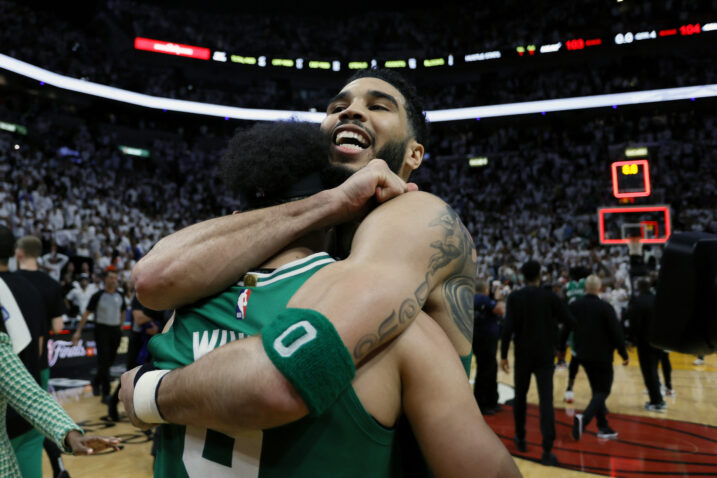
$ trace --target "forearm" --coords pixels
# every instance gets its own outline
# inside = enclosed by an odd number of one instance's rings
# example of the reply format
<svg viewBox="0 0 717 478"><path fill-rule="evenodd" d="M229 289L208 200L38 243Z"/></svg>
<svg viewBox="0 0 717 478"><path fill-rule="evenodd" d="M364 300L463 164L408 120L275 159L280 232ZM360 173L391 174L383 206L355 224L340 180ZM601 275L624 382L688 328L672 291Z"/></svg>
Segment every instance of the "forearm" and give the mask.
<svg viewBox="0 0 717 478"><path fill-rule="evenodd" d="M173 423L206 427L227 433L240 429L261 429L274 427L294 421L306 415L308 411L302 399L271 362L263 349L260 336L233 342L219 348L192 364L166 375L162 382L157 395L159 409L167 421Z"/></svg>
<svg viewBox="0 0 717 478"><path fill-rule="evenodd" d="M90 312L89 311L85 311L82 316L80 321L76 328L76 329L75 333L79 333L84 327L90 314Z"/></svg>
<svg viewBox="0 0 717 478"><path fill-rule="evenodd" d="M343 212L335 190L328 190L305 199L265 209L217 218L190 226L162 239L134 268L132 274L139 300L146 306L158 310L173 309L220 291L238 280L242 274L259 265L297 238L312 230L332 224L340 219Z"/></svg>

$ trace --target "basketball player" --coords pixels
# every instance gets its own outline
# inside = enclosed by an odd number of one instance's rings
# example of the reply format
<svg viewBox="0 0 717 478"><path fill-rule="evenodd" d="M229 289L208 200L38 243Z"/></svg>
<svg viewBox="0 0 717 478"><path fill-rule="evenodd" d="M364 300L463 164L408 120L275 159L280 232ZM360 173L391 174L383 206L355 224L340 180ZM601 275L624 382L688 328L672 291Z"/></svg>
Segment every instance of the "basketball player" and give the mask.
<svg viewBox="0 0 717 478"><path fill-rule="evenodd" d="M471 309L473 271L472 240L469 248L461 225L454 213L435 197L420 194L406 196L405 200L389 203L392 207L369 217L376 240L380 244L373 265L369 253L336 265L333 275L320 270L322 279L308 283L292 300L292 306L316 308L334 321L344 341L354 353L352 359L358 362L379 345L397 334L418 312L419 307L425 305L448 334L455 348L469 358ZM217 283L241 272L251 259L247 253L236 254L236 241L252 228L255 232L247 238L256 247L257 257L265 257L299 234L320 226L356 217L367 200L377 193L379 202L412 188L388 173L381 161L373 161L340 187L291 204L210 221L205 226L188 228L163 240L134 272L140 297L154 306L171 306L173 300L181 300L170 286L177 285L185 299L216 291ZM196 364L167 376L160 391L178 392L159 399L167 419L177 423L202 424L219 427L232 425L264 428L296 420L307 413L307 405L261 351L261 341L247 339L230 344ZM398 161L392 161L404 178L421 163L423 148L415 131L426 131L412 92L399 82L376 78L379 72L367 72L366 76L349 83L331 103L323 129L332 133L332 158L353 168L360 167L387 147L399 152ZM173 272L178 273L189 265L194 271L184 284L162 273L153 280L152 275L171 263L164 262L179 249L187 260ZM218 402L208 403L195 386L204 391L208 384L219 382L238 392L225 397L215 396ZM358 294L354 287L358 278L391 277L381 289L373 288ZM183 399L207 405L207 409L183 418ZM124 400L131 413L131 389L133 374L123 376ZM237 356L247 358L239 376L233 368ZM217 260L225 251L235 261ZM156 294L164 289L167 293L168 302ZM213 257L206 256L204 247L213 249ZM175 396L182 396L176 407L171 405ZM193 391L187 395L180 391L184 386ZM342 289L348 291L343 295L333 293ZM254 380L254 372L261 376L261 380ZM232 378L222 374L223 366L228 373ZM403 267L405 274L395 273ZM398 302L386 301L389 296Z"/></svg>
<svg viewBox="0 0 717 478"><path fill-rule="evenodd" d="M361 368L353 383L318 417L307 417L289 425L262 431L238 431L232 422L216 428L230 432L229 436L204 428L163 425L154 476L293 476L395 476L403 471L395 461L396 433L392 429L401 412L405 411L434 470L440 476L466 476L474 473L478 465L484 475L515 474L517 470L505 449L480 416L451 343L434 321L421 313L404 334L372 355ZM317 231L297 240L264 266L277 267L271 272L246 274L244 282L219 294L177 311L174 324L169 331L151 342L151 348L158 367L173 368L190 363L216 346L233 338L264 333L274 320L282 321L298 309L283 310L297 290L312 277L339 265L324 252L315 253L325 241L325 231ZM251 199L253 205L277 200L271 194L286 198L297 194L289 187L294 178L284 177L286 185L277 180L273 161L278 157L300 178L323 164L320 141L316 139L317 151L305 158L295 154L284 157L293 143L305 148L311 146L312 126L297 124L263 124L241 134L232 142L246 145L268 140L272 143L264 154L252 154L242 147L237 156L228 155L228 160L239 164L242 171L252 171L249 177L238 177L243 195L251 197L261 190L261 200ZM352 255L370 252L360 239L353 242ZM313 322L320 314L302 309L302 317ZM442 437L457 441L448 450ZM301 184L312 184L310 175ZM355 237L361 237L363 224ZM312 134L326 138L316 130Z"/></svg>

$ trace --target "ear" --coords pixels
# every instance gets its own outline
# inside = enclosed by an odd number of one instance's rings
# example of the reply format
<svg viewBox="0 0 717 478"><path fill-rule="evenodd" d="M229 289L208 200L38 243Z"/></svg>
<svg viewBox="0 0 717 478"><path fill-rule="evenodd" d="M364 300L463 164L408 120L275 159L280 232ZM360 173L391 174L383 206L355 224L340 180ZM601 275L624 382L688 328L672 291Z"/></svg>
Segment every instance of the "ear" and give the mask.
<svg viewBox="0 0 717 478"><path fill-rule="evenodd" d="M416 170L421 165L424 154L424 148L422 144L418 143L415 139L411 139L408 144L401 169L401 177L405 179L409 177L412 171Z"/></svg>
<svg viewBox="0 0 717 478"><path fill-rule="evenodd" d="M22 250L20 248L16 248L15 251L16 260L21 260L24 258L24 254Z"/></svg>

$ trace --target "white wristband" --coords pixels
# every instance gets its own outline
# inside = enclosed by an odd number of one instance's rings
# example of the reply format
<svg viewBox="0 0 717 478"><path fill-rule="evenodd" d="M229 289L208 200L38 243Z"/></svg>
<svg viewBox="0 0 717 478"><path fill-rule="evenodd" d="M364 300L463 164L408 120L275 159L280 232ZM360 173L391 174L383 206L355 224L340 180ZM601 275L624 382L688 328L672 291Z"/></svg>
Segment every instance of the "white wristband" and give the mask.
<svg viewBox="0 0 717 478"><path fill-rule="evenodd" d="M140 377L135 386L133 397L133 403L136 415L138 419L146 423L167 423L161 415L157 405L157 390L162 379L170 370L154 370L145 373Z"/></svg>

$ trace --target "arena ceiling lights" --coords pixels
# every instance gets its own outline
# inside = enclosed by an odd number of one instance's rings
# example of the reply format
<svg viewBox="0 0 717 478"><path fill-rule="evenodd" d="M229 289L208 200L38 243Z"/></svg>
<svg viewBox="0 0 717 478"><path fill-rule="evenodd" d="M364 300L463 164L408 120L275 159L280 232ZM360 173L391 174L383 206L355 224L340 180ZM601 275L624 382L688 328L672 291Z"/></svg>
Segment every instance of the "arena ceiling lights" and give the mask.
<svg viewBox="0 0 717 478"><path fill-rule="evenodd" d="M296 120L314 122L320 122L326 115L322 112L315 112L242 108L152 96L61 75L13 58L0 53L0 67L26 77L64 89L139 106L163 110L245 120L264 121ZM429 122L439 122L562 111L624 105L629 105L711 97L717 96L717 84L696 86L558 99L496 105L428 111L426 113Z"/></svg>

